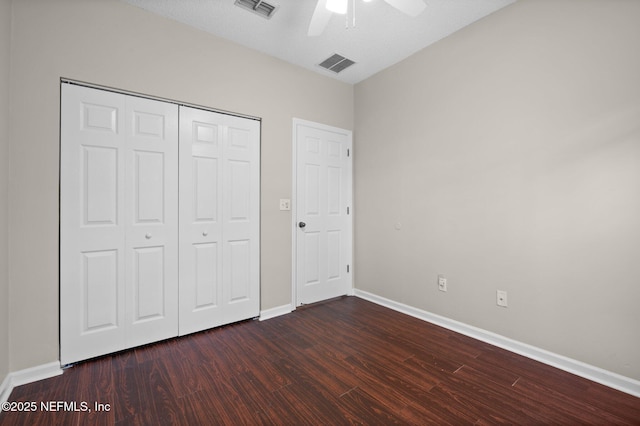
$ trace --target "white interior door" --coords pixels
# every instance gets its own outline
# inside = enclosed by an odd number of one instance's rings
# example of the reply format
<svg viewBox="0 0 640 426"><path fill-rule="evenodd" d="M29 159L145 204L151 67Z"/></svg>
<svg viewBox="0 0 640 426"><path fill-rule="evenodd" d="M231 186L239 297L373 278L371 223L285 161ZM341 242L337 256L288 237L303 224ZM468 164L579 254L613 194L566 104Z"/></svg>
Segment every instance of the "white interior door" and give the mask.
<svg viewBox="0 0 640 426"><path fill-rule="evenodd" d="M260 125L258 121L186 107L180 107L180 335L185 334L257 316L259 312L259 247Z"/></svg>
<svg viewBox="0 0 640 426"><path fill-rule="evenodd" d="M177 146L177 106L63 83L61 113L61 206L60 279L61 363L66 364L171 336L177 335Z"/></svg>
<svg viewBox="0 0 640 426"><path fill-rule="evenodd" d="M352 289L351 257L352 253L352 222L351 218L352 172L352 137L350 131L301 120L294 120L294 140L296 156L295 177L295 210L294 215L295 237L294 241L296 305L311 303L350 293Z"/></svg>

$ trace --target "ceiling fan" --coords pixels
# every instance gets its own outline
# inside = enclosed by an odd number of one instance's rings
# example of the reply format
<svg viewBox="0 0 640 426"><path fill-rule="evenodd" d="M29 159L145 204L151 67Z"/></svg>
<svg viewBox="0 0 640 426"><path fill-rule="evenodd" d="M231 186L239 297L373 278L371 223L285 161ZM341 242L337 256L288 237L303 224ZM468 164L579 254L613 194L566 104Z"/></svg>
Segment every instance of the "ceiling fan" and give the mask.
<svg viewBox="0 0 640 426"><path fill-rule="evenodd" d="M308 36L319 36L324 30L333 13L346 14L349 0L318 0L308 28ZM426 6L423 0L383 0L387 3L402 12L412 17L416 17L424 10ZM370 0L363 0L366 2L372 1Z"/></svg>

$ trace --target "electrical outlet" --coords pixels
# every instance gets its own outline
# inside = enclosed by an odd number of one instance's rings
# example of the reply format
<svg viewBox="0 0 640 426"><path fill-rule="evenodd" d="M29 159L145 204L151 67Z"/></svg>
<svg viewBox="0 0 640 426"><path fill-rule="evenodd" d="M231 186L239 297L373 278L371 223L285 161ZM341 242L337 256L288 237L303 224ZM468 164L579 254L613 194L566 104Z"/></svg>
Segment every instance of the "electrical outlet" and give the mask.
<svg viewBox="0 0 640 426"><path fill-rule="evenodd" d="M447 280L443 275L439 274L438 277L438 289L441 291L446 292L447 290Z"/></svg>
<svg viewBox="0 0 640 426"><path fill-rule="evenodd" d="M507 295L506 291L499 290L498 289L496 294L497 298L496 302L498 306L504 307L508 307Z"/></svg>
<svg viewBox="0 0 640 426"><path fill-rule="evenodd" d="M290 199L280 199L280 210L283 211L289 211L291 208L291 203Z"/></svg>

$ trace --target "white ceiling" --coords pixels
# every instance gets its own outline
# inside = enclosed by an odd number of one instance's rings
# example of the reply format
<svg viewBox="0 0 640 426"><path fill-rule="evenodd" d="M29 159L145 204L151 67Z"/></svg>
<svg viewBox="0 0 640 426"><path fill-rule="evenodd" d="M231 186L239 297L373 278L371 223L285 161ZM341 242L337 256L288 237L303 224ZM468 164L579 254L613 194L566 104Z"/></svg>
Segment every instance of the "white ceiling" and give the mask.
<svg viewBox="0 0 640 426"><path fill-rule="evenodd" d="M512 3L517 0L425 0L427 7L417 18L410 18L392 7L383 0L374 0L368 4L360 0L349 0L350 6L355 2L356 22L353 28L349 12L349 28L346 28L346 16L334 14L322 35L315 37L307 37L307 29L316 4L316 0L265 0L279 8L269 20L234 5L234 0L122 0L128 3L270 55L288 62L351 84L357 83L485 16ZM335 52L352 60L357 63L338 74L321 68L317 65Z"/></svg>

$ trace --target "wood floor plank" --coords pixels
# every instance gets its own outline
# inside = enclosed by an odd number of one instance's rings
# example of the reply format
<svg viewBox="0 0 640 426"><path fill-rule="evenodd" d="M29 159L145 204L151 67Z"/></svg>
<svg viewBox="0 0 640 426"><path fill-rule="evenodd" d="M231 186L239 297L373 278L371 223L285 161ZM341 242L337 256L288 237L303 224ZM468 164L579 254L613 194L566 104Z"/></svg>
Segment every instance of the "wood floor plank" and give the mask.
<svg viewBox="0 0 640 426"><path fill-rule="evenodd" d="M640 425L640 399L620 392L521 356L354 297L345 297L302 307L291 314L264 321L246 321L145 346L76 364L59 376L14 388L9 401L33 401L39 404L51 401L109 404L110 410L85 412L71 410L0 413L0 425L163 425L245 425L452 424L555 424Z"/></svg>
<svg viewBox="0 0 640 426"><path fill-rule="evenodd" d="M119 422L131 417L135 416L136 412L142 407L142 399L140 393L144 388L138 380L136 372L139 371L133 366L126 368L120 368L114 372L114 388L118 390L112 396L112 403L114 410L116 422ZM102 402L109 402L107 401L99 401Z"/></svg>
<svg viewBox="0 0 640 426"><path fill-rule="evenodd" d="M345 416L349 423L353 423L369 425L378 425L407 424L407 418L400 417L398 411L393 411L379 401L379 400L360 388L356 388L340 397L339 403ZM425 417L422 417L423 422Z"/></svg>
<svg viewBox="0 0 640 426"><path fill-rule="evenodd" d="M537 402L538 406L543 407L548 411L547 416L555 419L563 416L572 419L572 423L608 425L629 424L640 424L640 418L626 416L624 410L619 410L611 406L604 409L597 407L599 405L595 399L588 399L580 395L569 395L540 384L527 378L518 381L513 388L517 395L518 400L524 399Z"/></svg>
<svg viewBox="0 0 640 426"><path fill-rule="evenodd" d="M314 425L318 424L327 425L343 425L349 423L343 412L340 409L337 399L321 391L314 383L301 380L274 392L275 403L271 406L271 411L273 418L278 424L305 425Z"/></svg>
<svg viewBox="0 0 640 426"><path fill-rule="evenodd" d="M255 376L251 370L250 372L243 373L232 378L229 383L230 386L238 396L241 403L252 413L257 413L267 411L270 406L274 403L272 394Z"/></svg>
<svg viewBox="0 0 640 426"><path fill-rule="evenodd" d="M478 405L490 417L483 417L488 420L501 422L515 419L518 424L541 423L548 421L540 407L544 405L540 399L535 398L525 399L521 398L514 392L512 387L490 379L492 378L465 365L454 374L455 378L446 383L461 392L461 394L468 395L474 394L472 398L467 397L467 401ZM572 423L578 420L560 412L555 412L555 419L563 423Z"/></svg>

